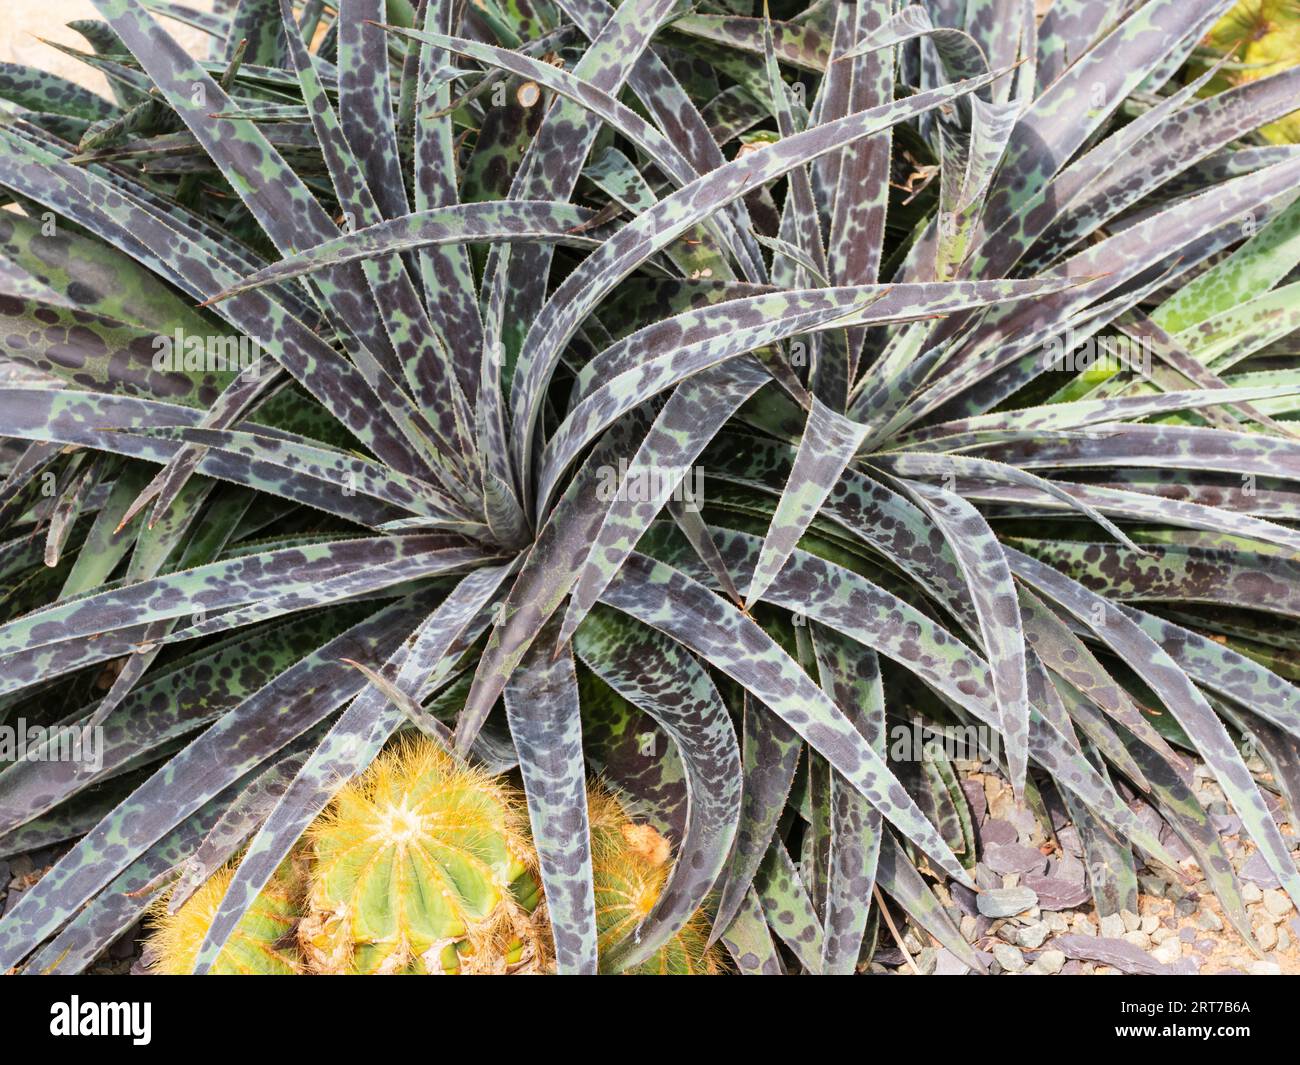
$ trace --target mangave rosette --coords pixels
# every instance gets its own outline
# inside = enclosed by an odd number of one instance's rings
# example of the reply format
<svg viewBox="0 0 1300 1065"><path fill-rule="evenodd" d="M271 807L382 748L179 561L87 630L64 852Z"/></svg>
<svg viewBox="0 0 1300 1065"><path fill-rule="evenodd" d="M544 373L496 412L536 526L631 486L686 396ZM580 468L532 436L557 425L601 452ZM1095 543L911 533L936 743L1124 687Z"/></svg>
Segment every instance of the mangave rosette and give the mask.
<svg viewBox="0 0 1300 1065"><path fill-rule="evenodd" d="M0 767L0 856L62 846L61 859L0 916L0 971L83 972L170 888L231 863L228 885L210 891L190 970L218 970L304 836L313 850L300 963L319 971L709 971L701 937L739 973L850 973L872 958L884 906L978 972L985 967L941 903L936 881L970 883L975 827L956 756L924 758L892 742L892 724L973 737L974 755L1041 813L1078 822L1092 896L1101 908L1132 908L1139 862L1171 865L1170 833L1186 844L1233 928L1252 936L1240 882L1185 760L1201 761L1279 887L1300 903L1300 874L1273 807L1296 824L1300 730L1300 366L1300 156L1258 134L1297 108L1300 68L1230 61L1231 84L1209 93L1206 41L1232 0L845 0L572 0L499 3L247 0L198 16L170 0L96 0L83 57L109 84L103 96L33 67L0 64L0 327L21 381L0 373L0 721L103 737L93 764L27 757ZM587 786L596 777L618 790L648 843L591 828L614 817ZM454 755L419 754L414 776L383 751L417 733ZM176 17L210 37L195 57L166 32ZM440 826L453 794L479 797ZM1266 5L1280 32L1292 7Z"/></svg>

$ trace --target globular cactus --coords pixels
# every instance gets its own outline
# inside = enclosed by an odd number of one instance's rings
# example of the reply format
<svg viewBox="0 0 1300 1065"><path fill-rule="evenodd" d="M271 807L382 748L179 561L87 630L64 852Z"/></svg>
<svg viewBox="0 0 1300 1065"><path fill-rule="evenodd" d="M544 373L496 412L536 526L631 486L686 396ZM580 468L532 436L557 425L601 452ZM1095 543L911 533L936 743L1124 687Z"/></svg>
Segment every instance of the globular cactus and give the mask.
<svg viewBox="0 0 1300 1065"><path fill-rule="evenodd" d="M306 860L301 852L296 852L284 861L237 925L209 971L217 975L297 975L305 972L304 960L294 934L307 890ZM148 941L146 954L153 972L165 975L180 975L192 973L199 950L238 865L232 862L212 875L173 914L164 904L153 913L154 930Z"/></svg>
<svg viewBox="0 0 1300 1065"><path fill-rule="evenodd" d="M481 771L461 764L426 739L406 740L383 753L367 771L344 786L242 919L211 970L223 974L457 974L546 972L551 958L550 933L519 791ZM672 855L669 841L649 825L635 824L618 798L602 785L593 785L588 794L599 955L604 960L632 934L653 909L667 883ZM155 972L188 973L235 870L233 863L211 877L175 914L159 911L150 947ZM701 911L646 961L627 971L639 975L712 975L723 970L720 952L707 946L709 919Z"/></svg>
<svg viewBox="0 0 1300 1065"><path fill-rule="evenodd" d="M603 960L618 945L628 938L653 908L663 890L671 868L671 849L667 840L651 826L633 823L620 801L604 787L589 788L588 801L591 830L593 875L599 955ZM722 971L721 953L707 946L709 919L701 910L648 960L625 971L636 975L713 975Z"/></svg>
<svg viewBox="0 0 1300 1065"><path fill-rule="evenodd" d="M346 785L308 833L313 862L307 912L299 927L299 940L312 972L324 974L437 974L541 971L547 958L543 915L536 910L540 894L529 868L533 860L517 793L478 770L460 764L426 740L406 741L382 754L366 772Z"/></svg>

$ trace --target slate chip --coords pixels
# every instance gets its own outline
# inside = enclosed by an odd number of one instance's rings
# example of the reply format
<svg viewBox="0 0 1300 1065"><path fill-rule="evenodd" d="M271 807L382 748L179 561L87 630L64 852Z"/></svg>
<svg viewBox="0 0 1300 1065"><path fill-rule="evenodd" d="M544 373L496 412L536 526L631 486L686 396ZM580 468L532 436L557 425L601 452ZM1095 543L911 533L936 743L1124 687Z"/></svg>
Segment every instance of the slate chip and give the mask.
<svg viewBox="0 0 1300 1065"><path fill-rule="evenodd" d="M1082 857L1083 849L1076 829L1072 826L1068 826L1057 831L1057 841L1065 852L1076 857Z"/></svg>
<svg viewBox="0 0 1300 1065"><path fill-rule="evenodd" d="M1252 882L1263 888L1281 888L1280 883L1276 876L1269 868L1262 855L1257 852L1249 858L1240 871L1241 878Z"/></svg>
<svg viewBox="0 0 1300 1065"><path fill-rule="evenodd" d="M978 912L976 892L960 884L952 883L949 888L952 899L964 915L974 917Z"/></svg>
<svg viewBox="0 0 1300 1065"><path fill-rule="evenodd" d="M1022 881L1023 885L1037 894L1040 908L1053 911L1069 910L1087 903L1092 898L1085 883L1068 880L1057 876L1046 876L1026 875Z"/></svg>
<svg viewBox="0 0 1300 1065"><path fill-rule="evenodd" d="M1021 887L992 889L981 892L978 897L978 907L981 914L989 918L1010 917L1030 909L1038 904L1038 896L1032 889Z"/></svg>
<svg viewBox="0 0 1300 1065"><path fill-rule="evenodd" d="M985 847L984 861L990 869L1000 874L1012 874L1041 873L1047 868L1047 857L1037 850L1017 844L996 844Z"/></svg>
<svg viewBox="0 0 1300 1065"><path fill-rule="evenodd" d="M1016 844L1019 840L1019 834L1015 826L1007 821L999 819L989 819L980 826L979 832L981 844L986 848L995 845Z"/></svg>
<svg viewBox="0 0 1300 1065"><path fill-rule="evenodd" d="M1198 972L1196 964L1189 959L1170 964L1164 964L1158 961L1147 952L1121 939L1106 937L1091 937L1071 934L1057 937L1053 944L1074 960L1091 961L1117 968L1126 973L1148 975L1190 975Z"/></svg>
<svg viewBox="0 0 1300 1065"><path fill-rule="evenodd" d="M962 788L971 811L973 821L978 825L987 818L987 801L983 786L979 781L967 780L962 783Z"/></svg>

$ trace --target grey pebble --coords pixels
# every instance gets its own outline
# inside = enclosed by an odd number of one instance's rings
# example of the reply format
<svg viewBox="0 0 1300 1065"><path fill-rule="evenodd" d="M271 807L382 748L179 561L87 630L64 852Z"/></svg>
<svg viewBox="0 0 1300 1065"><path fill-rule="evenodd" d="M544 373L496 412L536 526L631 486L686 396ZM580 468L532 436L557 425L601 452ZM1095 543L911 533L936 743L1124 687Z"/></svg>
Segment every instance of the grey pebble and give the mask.
<svg viewBox="0 0 1300 1065"><path fill-rule="evenodd" d="M1034 891L1024 887L998 888L981 892L978 898L978 906L980 913L989 918L1009 917L1026 911L1037 905L1039 899Z"/></svg>
<svg viewBox="0 0 1300 1065"><path fill-rule="evenodd" d="M1252 882L1263 888L1280 888L1280 883L1275 875L1268 867L1262 855L1256 851L1247 861L1240 870L1241 878Z"/></svg>

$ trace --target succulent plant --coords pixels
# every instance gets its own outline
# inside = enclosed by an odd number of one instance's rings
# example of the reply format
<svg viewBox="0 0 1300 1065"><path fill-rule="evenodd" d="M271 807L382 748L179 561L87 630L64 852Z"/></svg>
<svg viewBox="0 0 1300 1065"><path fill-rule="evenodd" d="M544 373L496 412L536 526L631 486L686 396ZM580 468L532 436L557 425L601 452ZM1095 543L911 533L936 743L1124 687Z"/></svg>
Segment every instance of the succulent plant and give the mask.
<svg viewBox="0 0 1300 1065"><path fill-rule="evenodd" d="M300 852L286 859L246 911L209 971L217 975L300 975L306 971L303 955L299 949L296 932L303 909L307 887L306 860ZM163 899L156 906L147 950L151 971L161 975L183 975L192 972L195 960L237 867L233 862L214 873L174 911Z"/></svg>
<svg viewBox="0 0 1300 1065"><path fill-rule="evenodd" d="M671 845L652 825L634 822L621 801L605 787L596 787L588 792L594 898L599 955L603 958L616 957L620 949L625 949L658 903L670 873ZM624 972L633 975L717 975L726 965L719 948L709 945L709 919L706 911L700 910L646 960Z"/></svg>
<svg viewBox="0 0 1300 1065"><path fill-rule="evenodd" d="M1300 4L1293 0L1240 0L1212 28L1206 40L1210 61L1223 63L1223 68L1208 82L1207 91L1219 90L1280 72L1300 64ZM1300 143L1300 108L1277 121L1261 127L1259 133L1268 140L1278 143Z"/></svg>
<svg viewBox="0 0 1300 1065"><path fill-rule="evenodd" d="M1300 787L1297 363L1300 157L1252 134L1295 108L1300 70L1286 69L1209 96L1199 47L1227 0L1056 0L1039 22L1031 5L975 0L744 3L739 0L513 0L509 3L243 0L227 15L198 15L169 0L98 0L83 58L109 79L111 100L31 67L0 70L0 306L6 355L33 375L0 388L0 718L98 741L94 763L22 758L0 771L0 854L68 842L67 854L0 919L0 969L83 970L179 877L188 889L239 856L192 962L210 972L304 833L399 732L417 732L487 772L521 782L560 974L652 968L710 904L707 940L740 972L851 972L871 955L880 899L977 970L984 968L934 893L937 879L969 884L976 849L956 756L893 743L897 729L972 735L970 757L998 767L1046 824L1078 823L1099 908L1134 908L1136 860L1173 864L1160 823L1186 843L1235 928L1251 935L1239 886L1210 816L1187 782L1185 758L1202 759L1282 888L1300 902L1300 876L1256 777L1267 769L1293 820ZM673 847L652 906L602 954L586 781L599 774ZM412 962L379 920L364 935L362 967ZM188 56L158 21L180 18L211 36L210 56Z"/></svg>
<svg viewBox="0 0 1300 1065"><path fill-rule="evenodd" d="M525 902L537 903L536 883L529 871L530 853L515 795L481 771L464 767L427 741L416 741L385 752L364 774L346 784L310 832L312 855L308 907L297 934L313 972L320 974L370 974L502 972L523 967L541 968L545 961L545 931L535 923Z"/></svg>

